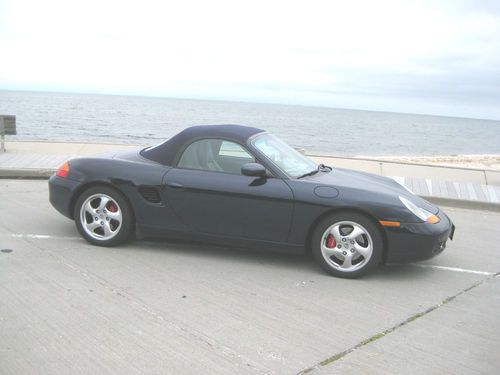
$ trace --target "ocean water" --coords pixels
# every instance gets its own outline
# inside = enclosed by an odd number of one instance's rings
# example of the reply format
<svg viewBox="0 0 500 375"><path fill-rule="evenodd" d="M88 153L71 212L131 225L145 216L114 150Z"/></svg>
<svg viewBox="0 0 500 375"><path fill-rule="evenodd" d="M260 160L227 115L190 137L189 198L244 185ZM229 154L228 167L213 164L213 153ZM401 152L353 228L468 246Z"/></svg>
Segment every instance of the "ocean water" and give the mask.
<svg viewBox="0 0 500 375"><path fill-rule="evenodd" d="M18 135L7 137L12 140L62 141L108 143L128 143L144 145L152 145L167 139L188 126L206 124L240 124L258 127L274 133L295 147L303 147L310 153L352 156L357 155L441 155L464 154L500 154L500 121L457 118L436 116L285 105L126 96L12 91L0 91L0 114L12 114L17 116Z"/></svg>

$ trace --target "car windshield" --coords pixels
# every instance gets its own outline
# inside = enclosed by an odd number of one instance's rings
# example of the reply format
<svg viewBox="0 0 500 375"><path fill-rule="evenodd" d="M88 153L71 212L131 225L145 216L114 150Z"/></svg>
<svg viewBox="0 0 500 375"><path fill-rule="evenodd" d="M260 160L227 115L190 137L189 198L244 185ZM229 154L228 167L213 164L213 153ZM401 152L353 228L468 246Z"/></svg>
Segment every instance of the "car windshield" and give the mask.
<svg viewBox="0 0 500 375"><path fill-rule="evenodd" d="M251 141L252 145L261 152L282 170L291 177L298 177L313 171L317 170L318 166L312 161L272 134L264 133Z"/></svg>

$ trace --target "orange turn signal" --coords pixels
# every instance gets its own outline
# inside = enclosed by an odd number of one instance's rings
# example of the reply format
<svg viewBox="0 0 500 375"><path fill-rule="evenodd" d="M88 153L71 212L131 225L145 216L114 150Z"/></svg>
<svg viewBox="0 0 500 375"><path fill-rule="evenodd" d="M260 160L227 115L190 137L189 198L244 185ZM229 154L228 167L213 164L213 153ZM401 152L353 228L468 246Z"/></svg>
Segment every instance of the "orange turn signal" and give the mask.
<svg viewBox="0 0 500 375"><path fill-rule="evenodd" d="M61 166L60 166L56 173L57 176L65 178L66 177L69 175L70 167L69 163L67 162L66 162Z"/></svg>
<svg viewBox="0 0 500 375"><path fill-rule="evenodd" d="M397 221L386 221L380 220L379 222L382 226L391 227L400 227L401 223Z"/></svg>
<svg viewBox="0 0 500 375"><path fill-rule="evenodd" d="M427 221L427 223L433 224L438 223L440 222L440 218L435 215L432 215L428 217L426 221Z"/></svg>

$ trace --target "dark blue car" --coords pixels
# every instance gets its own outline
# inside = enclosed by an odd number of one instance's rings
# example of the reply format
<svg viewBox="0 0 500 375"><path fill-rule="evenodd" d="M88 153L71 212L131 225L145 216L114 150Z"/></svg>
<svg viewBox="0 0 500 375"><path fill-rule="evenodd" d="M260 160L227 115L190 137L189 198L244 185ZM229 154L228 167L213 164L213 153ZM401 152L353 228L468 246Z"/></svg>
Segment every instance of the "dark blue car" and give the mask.
<svg viewBox="0 0 500 375"><path fill-rule="evenodd" d="M103 246L118 245L134 235L138 238L163 236L275 251L304 252L311 251L314 257L326 271L336 276L352 278L361 276L384 262L404 262L427 259L441 252L445 247L447 239L453 236L454 226L446 214L437 207L413 194L391 179L371 174L316 164L273 135L260 129L235 125L192 126L159 145L134 151L117 152L109 155L74 159L64 164L49 181L51 203L62 214L74 220L81 235L89 242Z"/></svg>

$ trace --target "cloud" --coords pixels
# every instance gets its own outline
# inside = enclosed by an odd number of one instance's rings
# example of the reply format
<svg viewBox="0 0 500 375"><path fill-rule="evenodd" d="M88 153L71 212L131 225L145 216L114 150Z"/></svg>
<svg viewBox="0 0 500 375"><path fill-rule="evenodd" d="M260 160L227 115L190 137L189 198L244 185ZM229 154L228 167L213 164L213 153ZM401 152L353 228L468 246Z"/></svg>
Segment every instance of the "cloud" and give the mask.
<svg viewBox="0 0 500 375"><path fill-rule="evenodd" d="M335 106L347 104L351 107L386 110L435 111L435 102L439 99L441 114L500 118L498 83L500 75L500 11L496 1L449 1L437 2L389 1L267 1L237 2L224 0L204 1L101 1L71 2L59 0L3 0L0 6L0 42L9 55L0 71L0 86L7 87L194 97L264 101ZM475 104L464 111L464 100Z"/></svg>

